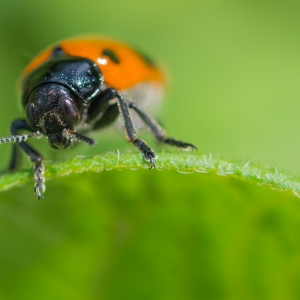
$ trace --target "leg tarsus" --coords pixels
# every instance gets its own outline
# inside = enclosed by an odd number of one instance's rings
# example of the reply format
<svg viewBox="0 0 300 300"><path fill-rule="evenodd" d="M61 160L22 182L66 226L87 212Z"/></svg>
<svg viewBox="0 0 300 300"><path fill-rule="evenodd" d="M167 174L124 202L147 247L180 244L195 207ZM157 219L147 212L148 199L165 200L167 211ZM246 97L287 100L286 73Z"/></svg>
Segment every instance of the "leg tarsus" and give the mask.
<svg viewBox="0 0 300 300"><path fill-rule="evenodd" d="M42 194L43 193L45 192L46 187L45 187L44 168L42 161L40 161L36 163L34 169L34 178L35 182L34 187L34 191L37 196L38 199L44 198Z"/></svg>
<svg viewBox="0 0 300 300"><path fill-rule="evenodd" d="M190 143L186 143L172 138L166 138L163 142L163 143L168 144L172 146L174 146L185 149L195 149L196 151L197 147L196 146Z"/></svg>
<svg viewBox="0 0 300 300"><path fill-rule="evenodd" d="M150 168L154 168L155 166L154 158L155 160L157 157L153 150L147 146L144 142L138 139L137 139L133 141L133 143L137 149L138 149L143 153L145 160L149 161L150 163Z"/></svg>

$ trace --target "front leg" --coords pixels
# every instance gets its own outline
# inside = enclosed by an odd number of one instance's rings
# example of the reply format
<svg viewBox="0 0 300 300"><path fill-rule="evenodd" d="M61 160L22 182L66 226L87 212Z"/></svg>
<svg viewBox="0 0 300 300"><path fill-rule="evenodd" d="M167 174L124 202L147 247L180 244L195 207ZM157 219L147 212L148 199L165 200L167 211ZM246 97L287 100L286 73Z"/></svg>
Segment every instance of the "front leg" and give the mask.
<svg viewBox="0 0 300 300"><path fill-rule="evenodd" d="M87 116L85 122L88 123L95 120L100 119L101 119L103 115L107 110L110 106L110 101L116 97L117 92L116 90L112 88L108 88L100 93L100 94L93 99L89 107L87 112Z"/></svg>
<svg viewBox="0 0 300 300"><path fill-rule="evenodd" d="M40 137L41 133L38 131L34 132L29 126L25 120L14 120L11 126L11 132L14 136L6 138L6 142L10 142L13 143L18 142L22 150L27 154L30 159L34 164L34 181L35 179L34 187L34 191L39 199L43 198L42 193L46 192L45 191L45 187L44 168L42 160L43 160L42 156L35 150L25 142L28 137ZM28 130L34 133L28 135L26 134L18 134L19 130ZM16 166L15 160L17 159L17 155L13 155L12 160L10 166ZM13 145L14 147L17 145Z"/></svg>
<svg viewBox="0 0 300 300"><path fill-rule="evenodd" d="M94 99L89 108L88 111L86 122L92 122L96 120L95 124L93 125L93 129L98 129L108 125L114 121L119 114L122 120L122 125L124 132L126 140L133 143L137 149L143 153L145 159L150 162L151 168L155 166L154 160L156 156L152 149L151 149L141 140L137 139L137 135L129 112L128 105L124 99L123 95L113 88L109 88L104 91L95 99ZM117 104L109 102L114 99L117 99Z"/></svg>
<svg viewBox="0 0 300 300"><path fill-rule="evenodd" d="M116 96L118 100L118 106L120 115L122 120L122 124L125 136L128 142L132 142L138 150L139 150L143 153L145 160L149 161L150 163L150 168L155 167L154 159L158 158L157 157L153 150L146 145L146 143L139 139L137 139L137 135L129 112L128 105L124 99L123 95L121 93L117 93Z"/></svg>

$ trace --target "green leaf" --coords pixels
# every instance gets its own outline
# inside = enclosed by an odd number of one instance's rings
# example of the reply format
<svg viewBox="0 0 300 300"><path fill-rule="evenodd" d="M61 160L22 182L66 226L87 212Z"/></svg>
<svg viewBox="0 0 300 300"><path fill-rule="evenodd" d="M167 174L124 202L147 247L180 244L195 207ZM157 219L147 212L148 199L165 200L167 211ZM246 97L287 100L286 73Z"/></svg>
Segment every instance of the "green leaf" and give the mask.
<svg viewBox="0 0 300 300"><path fill-rule="evenodd" d="M1 298L18 299L28 293L32 299L176 299L294 299L299 296L300 276L299 270L300 228L300 200L292 194L299 192L299 180L275 169L268 169L248 163L230 163L211 155L172 152L158 154L157 169L150 170L139 154L122 154L110 153L92 158L78 158L58 164L47 164L46 170L47 188L45 199L37 201L33 193L32 171L22 171L1 177L1 189L23 184L21 188L14 188L1 193L0 212L0 266Z"/></svg>
<svg viewBox="0 0 300 300"><path fill-rule="evenodd" d="M211 173L223 176L231 176L238 179L245 180L262 185L267 185L274 189L289 191L293 192L297 197L300 190L300 178L295 177L283 172L279 172L277 168L268 168L249 162L251 161L234 163L226 161L218 156L199 154L182 153L178 154L174 153L160 153L156 163L156 170L173 170L184 173ZM108 153L105 155L97 155L92 158L78 157L66 162L53 164L46 164L46 170L45 177L48 179L54 179L63 176L76 173L95 172L100 172L106 170L122 170L127 169L132 170L145 169L149 169L149 164L145 162L140 154L123 154L117 153ZM28 181L33 175L31 170L26 170L5 175L0 178L0 191L8 189L14 186L22 184Z"/></svg>

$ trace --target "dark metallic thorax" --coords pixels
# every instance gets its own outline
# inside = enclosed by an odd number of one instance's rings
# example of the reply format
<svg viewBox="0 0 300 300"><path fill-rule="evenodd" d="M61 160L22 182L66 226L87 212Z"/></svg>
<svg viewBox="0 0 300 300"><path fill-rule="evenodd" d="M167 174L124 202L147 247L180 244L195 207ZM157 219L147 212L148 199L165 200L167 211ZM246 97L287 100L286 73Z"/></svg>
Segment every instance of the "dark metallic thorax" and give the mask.
<svg viewBox="0 0 300 300"><path fill-rule="evenodd" d="M67 88L72 92L74 99L79 106L86 104L97 94L100 92L100 86L103 80L101 72L96 63L92 62L91 60L79 57L75 57L59 56L60 57L55 57L47 61L27 75L22 82L22 106L25 108L28 103L30 95L36 88L46 83L56 83Z"/></svg>

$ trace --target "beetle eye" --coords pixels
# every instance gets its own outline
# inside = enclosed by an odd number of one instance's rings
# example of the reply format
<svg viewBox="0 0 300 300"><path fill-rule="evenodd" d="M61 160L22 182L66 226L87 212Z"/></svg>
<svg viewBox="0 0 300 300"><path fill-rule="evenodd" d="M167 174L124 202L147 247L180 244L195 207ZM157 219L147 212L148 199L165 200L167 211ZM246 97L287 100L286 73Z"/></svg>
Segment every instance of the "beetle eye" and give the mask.
<svg viewBox="0 0 300 300"><path fill-rule="evenodd" d="M80 119L80 114L77 108L75 103L70 99L63 99L61 102L61 107L65 118L67 122L68 122L71 124L76 124Z"/></svg>
<svg viewBox="0 0 300 300"><path fill-rule="evenodd" d="M29 103L26 107L26 117L28 125L33 129L37 129L38 128L36 124L37 122L36 114L35 109L35 107L33 103Z"/></svg>

